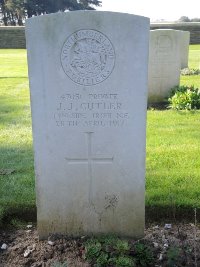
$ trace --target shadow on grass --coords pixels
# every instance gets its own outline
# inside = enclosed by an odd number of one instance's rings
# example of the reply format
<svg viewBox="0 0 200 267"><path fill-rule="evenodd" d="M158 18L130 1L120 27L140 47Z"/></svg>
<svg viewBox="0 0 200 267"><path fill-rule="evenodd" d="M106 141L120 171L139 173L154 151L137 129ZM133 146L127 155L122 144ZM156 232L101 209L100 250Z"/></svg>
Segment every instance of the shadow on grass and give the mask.
<svg viewBox="0 0 200 267"><path fill-rule="evenodd" d="M0 225L8 223L11 219L16 218L21 219L28 221L35 221L36 219L35 189L35 183L33 163L33 153L31 145L23 145L19 143L19 145L16 145L0 147L0 169L11 169L14 171L8 174L0 175Z"/></svg>
<svg viewBox="0 0 200 267"><path fill-rule="evenodd" d="M2 218L0 218L0 229L3 228L4 228L11 224L13 220L17 219L21 221L30 222L36 222L37 220L37 212L35 204L34 206L30 206L25 208L23 208L20 206L10 209L5 210L3 214Z"/></svg>
<svg viewBox="0 0 200 267"><path fill-rule="evenodd" d="M161 222L170 223L175 222L173 223L180 222L189 222L194 223L195 217L194 207L188 206L177 206L173 207L169 205L163 206L156 205L152 206L146 206L145 211L146 222L148 223L155 222ZM196 221L200 221L200 208L197 208L196 211L197 215L196 219L198 220Z"/></svg>
<svg viewBox="0 0 200 267"><path fill-rule="evenodd" d="M163 102L160 102L148 104L147 109L149 110L153 110L151 109L156 110L166 110L170 108L168 108L169 104L167 100Z"/></svg>
<svg viewBox="0 0 200 267"><path fill-rule="evenodd" d="M146 224L151 223L194 223L195 219L194 211L195 210L190 207L176 207L176 212L174 217L174 214L173 214L170 206L164 206L166 207L158 206L146 206L145 211L145 220ZM13 219L17 219L21 221L30 222L36 223L37 219L37 209L35 205L31 205L33 206L25 207L17 206L14 208L9 209L5 210L4 214L3 215L1 219L0 217L0 228L5 227L11 223ZM196 219L200 222L200 209L196 209L197 215Z"/></svg>

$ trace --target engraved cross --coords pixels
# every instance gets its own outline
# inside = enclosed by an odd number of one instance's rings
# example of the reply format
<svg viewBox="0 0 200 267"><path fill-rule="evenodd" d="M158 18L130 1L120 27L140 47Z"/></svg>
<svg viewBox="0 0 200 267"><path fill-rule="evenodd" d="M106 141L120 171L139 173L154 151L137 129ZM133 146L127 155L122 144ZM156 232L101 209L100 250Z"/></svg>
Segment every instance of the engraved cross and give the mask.
<svg viewBox="0 0 200 267"><path fill-rule="evenodd" d="M109 163L113 163L113 161L114 157L93 157L92 154L92 136L93 132L86 132L87 136L87 157L85 158L71 158L67 157L65 158L69 164L83 163L87 163L88 168L88 172L90 183L89 181L90 187L90 194L92 194L92 164L95 163L105 163L105 164ZM91 201L91 198L90 199Z"/></svg>

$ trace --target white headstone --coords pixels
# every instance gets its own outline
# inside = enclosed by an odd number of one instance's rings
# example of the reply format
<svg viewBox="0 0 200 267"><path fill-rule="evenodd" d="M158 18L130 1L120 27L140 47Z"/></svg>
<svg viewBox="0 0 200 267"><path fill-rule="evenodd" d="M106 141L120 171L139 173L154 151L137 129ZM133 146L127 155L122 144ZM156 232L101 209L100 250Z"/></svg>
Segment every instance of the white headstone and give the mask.
<svg viewBox="0 0 200 267"><path fill-rule="evenodd" d="M37 194L38 231L41 238L46 238L49 233L56 232L74 235L105 233L116 233L120 235L138 237L142 236L144 231L145 153L145 134L147 91L148 51L149 19L132 15L108 12L84 11L77 11L36 17L28 20L26 26L32 113L33 132Z"/></svg>
<svg viewBox="0 0 200 267"><path fill-rule="evenodd" d="M178 31L169 29L161 29L159 30L154 30L150 31L149 57L148 90L148 103L152 103L159 102L163 101L165 97L167 97L172 87L179 85L180 79L181 59L180 54L181 31Z"/></svg>
<svg viewBox="0 0 200 267"><path fill-rule="evenodd" d="M189 52L190 36L190 32L188 31L181 31L181 39L180 43L181 49L180 47L181 55L181 69L189 67L188 66L188 58Z"/></svg>

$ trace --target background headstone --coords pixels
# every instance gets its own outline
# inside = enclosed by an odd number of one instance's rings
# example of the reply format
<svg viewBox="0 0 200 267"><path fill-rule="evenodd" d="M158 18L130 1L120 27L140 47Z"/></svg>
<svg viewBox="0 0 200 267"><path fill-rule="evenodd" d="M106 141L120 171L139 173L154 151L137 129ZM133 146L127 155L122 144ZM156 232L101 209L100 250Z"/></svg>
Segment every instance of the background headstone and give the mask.
<svg viewBox="0 0 200 267"><path fill-rule="evenodd" d="M161 102L168 96L170 89L175 86L179 85L180 78L181 60L181 53L180 49L181 45L181 31L172 30L168 29L164 30L154 30L150 31L149 57L148 85L148 103L152 103Z"/></svg>
<svg viewBox="0 0 200 267"><path fill-rule="evenodd" d="M40 238L45 238L49 233L56 232L74 235L105 233L114 233L125 236L139 237L143 235L144 228L145 156L145 142L148 60L149 19L132 15L108 12L79 11L48 15L29 19L26 24L26 33L27 41L32 114L33 133L37 195L38 229Z"/></svg>
<svg viewBox="0 0 200 267"><path fill-rule="evenodd" d="M188 60L189 52L190 36L190 32L188 31L181 31L181 39L180 43L181 49L180 47L181 55L181 69L189 67L188 66Z"/></svg>

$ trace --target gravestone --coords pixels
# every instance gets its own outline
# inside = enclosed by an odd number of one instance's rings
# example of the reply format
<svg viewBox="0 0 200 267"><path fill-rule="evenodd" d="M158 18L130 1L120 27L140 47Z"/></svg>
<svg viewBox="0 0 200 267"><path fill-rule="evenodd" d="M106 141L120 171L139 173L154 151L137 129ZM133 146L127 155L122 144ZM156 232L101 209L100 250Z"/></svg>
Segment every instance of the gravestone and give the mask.
<svg viewBox="0 0 200 267"><path fill-rule="evenodd" d="M188 68L188 58L189 52L190 36L190 32L188 31L181 31L181 39L180 43L181 49L180 47L181 55L181 69L186 68Z"/></svg>
<svg viewBox="0 0 200 267"><path fill-rule="evenodd" d="M162 102L166 96L167 97L172 87L179 85L180 80L181 58L181 50L180 52L181 44L181 31L179 31L168 29L161 29L159 30L154 30L150 31L149 57L148 85L148 103Z"/></svg>
<svg viewBox="0 0 200 267"><path fill-rule="evenodd" d="M29 19L26 23L26 32L28 55L32 116L37 202L37 221L40 238L46 238L49 233L62 233L75 236L88 234L114 233L124 236L139 237L143 235L144 228L145 156L145 135L147 88L149 19L138 16L118 13L89 11L79 11L46 15Z"/></svg>

